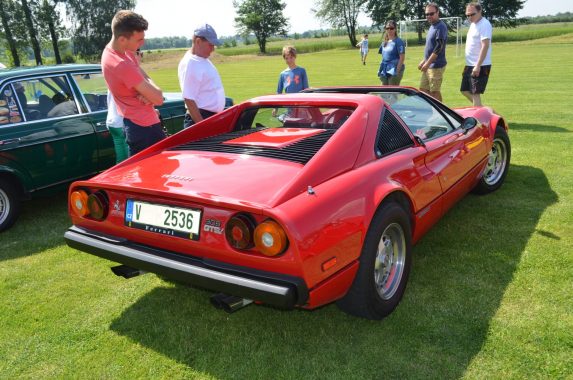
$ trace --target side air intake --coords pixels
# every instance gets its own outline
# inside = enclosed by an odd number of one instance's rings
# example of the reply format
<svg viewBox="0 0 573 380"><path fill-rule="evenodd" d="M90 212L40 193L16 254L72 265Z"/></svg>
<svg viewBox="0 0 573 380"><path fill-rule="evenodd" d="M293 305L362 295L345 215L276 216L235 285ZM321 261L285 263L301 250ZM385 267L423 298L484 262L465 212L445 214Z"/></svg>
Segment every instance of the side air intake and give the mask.
<svg viewBox="0 0 573 380"><path fill-rule="evenodd" d="M384 114L379 127L377 136L376 151L377 157L382 157L406 148L414 146L414 142L404 128L391 112L387 109L385 109Z"/></svg>

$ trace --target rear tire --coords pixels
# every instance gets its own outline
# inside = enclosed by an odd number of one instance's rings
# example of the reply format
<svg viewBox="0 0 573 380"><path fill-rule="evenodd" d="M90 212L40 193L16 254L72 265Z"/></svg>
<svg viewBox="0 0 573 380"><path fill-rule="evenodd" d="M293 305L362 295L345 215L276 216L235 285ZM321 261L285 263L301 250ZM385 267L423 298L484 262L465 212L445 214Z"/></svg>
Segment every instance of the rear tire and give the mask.
<svg viewBox="0 0 573 380"><path fill-rule="evenodd" d="M0 232L1 232L9 228L14 224L20 213L20 201L18 197L18 193L15 185L9 180L4 178L0 178Z"/></svg>
<svg viewBox="0 0 573 380"><path fill-rule="evenodd" d="M474 189L474 192L478 194L485 194L490 193L498 189L503 183L507 174L509 167L511 155L511 147L508 135L503 127L497 126L492 147L488 157L488 161L482 177Z"/></svg>
<svg viewBox="0 0 573 380"><path fill-rule="evenodd" d="M349 314L369 319L378 320L390 314L398 305L404 293L408 279L411 265L411 229L409 217L406 211L396 203L392 202L381 205L374 216L366 236L359 261L359 269L349 291L337 304L343 311Z"/></svg>

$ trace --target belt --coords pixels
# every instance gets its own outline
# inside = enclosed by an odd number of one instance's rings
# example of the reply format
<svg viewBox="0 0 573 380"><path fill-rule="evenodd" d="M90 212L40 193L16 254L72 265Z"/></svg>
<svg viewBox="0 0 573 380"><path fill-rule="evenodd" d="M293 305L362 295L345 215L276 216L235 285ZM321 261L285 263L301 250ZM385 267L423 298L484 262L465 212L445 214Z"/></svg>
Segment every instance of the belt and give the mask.
<svg viewBox="0 0 573 380"><path fill-rule="evenodd" d="M216 114L216 112L209 111L204 109L199 109L199 111L204 120L205 119L212 116ZM191 116L187 110L186 115L189 115L190 118Z"/></svg>

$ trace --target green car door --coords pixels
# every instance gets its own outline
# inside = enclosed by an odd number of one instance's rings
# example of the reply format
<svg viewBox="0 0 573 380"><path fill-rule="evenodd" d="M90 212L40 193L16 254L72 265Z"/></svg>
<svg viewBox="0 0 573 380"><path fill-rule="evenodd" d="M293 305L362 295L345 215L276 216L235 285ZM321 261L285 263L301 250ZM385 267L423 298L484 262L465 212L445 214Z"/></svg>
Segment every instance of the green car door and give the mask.
<svg viewBox="0 0 573 380"><path fill-rule="evenodd" d="M62 74L20 79L8 83L0 90L0 94L10 110L11 121L1 129L0 165L10 167L12 172L16 172L23 181L24 187L31 192L55 185L67 183L75 179L89 176L98 172L98 144L93 124L90 116L74 94L68 77Z"/></svg>

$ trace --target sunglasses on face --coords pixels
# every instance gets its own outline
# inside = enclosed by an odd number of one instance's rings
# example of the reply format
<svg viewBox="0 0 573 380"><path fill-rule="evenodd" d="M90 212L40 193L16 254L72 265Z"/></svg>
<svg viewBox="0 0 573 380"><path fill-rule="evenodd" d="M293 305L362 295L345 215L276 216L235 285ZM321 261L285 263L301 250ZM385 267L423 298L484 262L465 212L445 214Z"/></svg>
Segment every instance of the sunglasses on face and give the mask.
<svg viewBox="0 0 573 380"><path fill-rule="evenodd" d="M427 17L434 16L436 12L427 12L429 13L425 13L426 18Z"/></svg>
<svg viewBox="0 0 573 380"><path fill-rule="evenodd" d="M474 16L478 13L469 13L471 14L466 14L466 18L467 17L469 18Z"/></svg>
<svg viewBox="0 0 573 380"><path fill-rule="evenodd" d="M387 27L384 29L389 30L395 30L395 28L393 27Z"/></svg>

